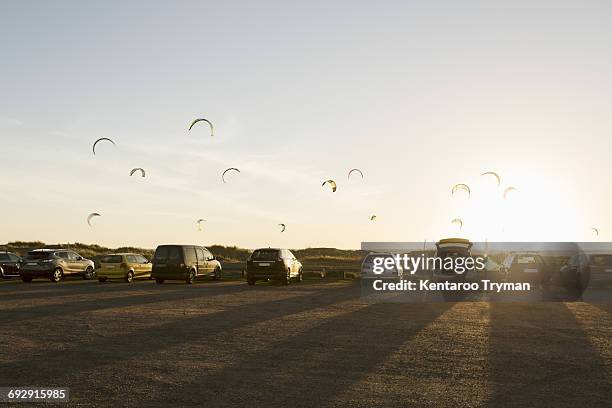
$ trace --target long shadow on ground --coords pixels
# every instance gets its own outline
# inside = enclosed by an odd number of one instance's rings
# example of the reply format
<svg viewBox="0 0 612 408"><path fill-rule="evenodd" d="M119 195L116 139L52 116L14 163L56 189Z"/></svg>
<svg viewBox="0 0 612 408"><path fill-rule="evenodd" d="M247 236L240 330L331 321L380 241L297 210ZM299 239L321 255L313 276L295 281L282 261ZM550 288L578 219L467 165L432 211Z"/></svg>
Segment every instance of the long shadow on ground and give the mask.
<svg viewBox="0 0 612 408"><path fill-rule="evenodd" d="M612 388L604 362L573 315L563 303L491 303L491 320L489 358L490 370L490 397L486 405L508 407L543 406L565 407L588 406L609 406L612 396Z"/></svg>
<svg viewBox="0 0 612 408"><path fill-rule="evenodd" d="M65 386L68 378L72 377L70 381L77 391L79 372L91 370L104 365L120 364L128 358L141 357L146 358L148 354L162 351L192 342L203 341L219 332L233 329L250 324L308 310L359 297L359 291L356 285L327 289L323 292L304 295L298 285L296 296L286 299L259 302L255 304L245 304L233 307L223 311L192 317L188 316L155 326L116 336L85 339L75 342L71 348L60 353L52 350L44 351L32 356L0 364L0 384L39 384ZM114 307L122 306L121 302L131 304L129 299L115 299ZM165 296L157 296L156 301L169 299ZM202 296L203 292L195 291L192 296ZM84 396L92 390L79 390ZM82 309L90 310L91 304ZM184 298L184 294L173 298ZM253 313L262 310L266 313Z"/></svg>
<svg viewBox="0 0 612 408"><path fill-rule="evenodd" d="M420 305L396 303L377 303L349 313L332 317L307 331L279 342L270 341L270 346L239 357L235 363L217 372L195 372L179 386L162 390L150 400L143 401L143 406L164 406L170 401L179 406L208 406L223 407L246 406L285 407L315 407L335 405L334 399L372 372L403 344L411 339L452 305L448 303ZM389 405L403 406L402 401L389 401Z"/></svg>

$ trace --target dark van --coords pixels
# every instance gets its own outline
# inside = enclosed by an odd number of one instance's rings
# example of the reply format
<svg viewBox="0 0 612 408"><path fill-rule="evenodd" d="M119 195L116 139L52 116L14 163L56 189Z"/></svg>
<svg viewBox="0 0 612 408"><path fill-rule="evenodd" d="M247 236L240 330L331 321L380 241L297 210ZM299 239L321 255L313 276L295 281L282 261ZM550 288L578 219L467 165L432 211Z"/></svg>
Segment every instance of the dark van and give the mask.
<svg viewBox="0 0 612 408"><path fill-rule="evenodd" d="M211 277L216 280L221 279L221 264L207 248L201 246L191 245L161 245L156 248L152 263L152 271L151 276L155 279L158 284L162 284L166 280L182 280L191 285L197 278L205 276Z"/></svg>

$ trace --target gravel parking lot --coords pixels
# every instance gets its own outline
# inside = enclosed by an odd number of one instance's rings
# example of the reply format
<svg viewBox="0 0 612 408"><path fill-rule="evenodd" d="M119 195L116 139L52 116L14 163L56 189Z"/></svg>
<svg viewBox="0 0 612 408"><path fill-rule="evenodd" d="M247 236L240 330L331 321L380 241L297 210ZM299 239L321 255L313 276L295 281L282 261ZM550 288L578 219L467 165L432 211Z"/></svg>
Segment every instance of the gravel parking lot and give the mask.
<svg viewBox="0 0 612 408"><path fill-rule="evenodd" d="M609 406L612 396L612 305L608 303L383 303L360 298L360 285L346 281L310 281L285 287L268 283L251 287L240 281L156 284L149 282L100 284L96 282L75 280L54 284L42 281L26 284L14 280L0 282L0 386L70 386L71 402L61 406L208 407L254 406L269 407L292 407L523 406Z"/></svg>

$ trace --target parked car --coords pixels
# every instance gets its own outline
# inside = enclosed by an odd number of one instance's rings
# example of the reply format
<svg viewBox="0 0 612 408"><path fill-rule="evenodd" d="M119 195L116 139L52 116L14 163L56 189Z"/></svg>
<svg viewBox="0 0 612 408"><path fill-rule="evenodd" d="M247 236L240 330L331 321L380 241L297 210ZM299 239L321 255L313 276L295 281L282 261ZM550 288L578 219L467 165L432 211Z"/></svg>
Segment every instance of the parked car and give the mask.
<svg viewBox="0 0 612 408"><path fill-rule="evenodd" d="M2 252L0 255L0 277L3 279L9 279L13 277L19 277L20 264L22 261L21 257L13 253L9 252Z"/></svg>
<svg viewBox="0 0 612 408"><path fill-rule="evenodd" d="M591 276L592 268L591 264L592 260L590 256L584 253L580 253L571 256L559 270L558 282L564 287L573 298L580 299L583 293L587 288L589 284Z"/></svg>
<svg viewBox="0 0 612 408"><path fill-rule="evenodd" d="M293 279L299 282L303 280L302 264L296 258L288 249L270 248L262 248L256 250L251 254L246 263L247 284L254 285L257 280L277 280L287 286Z"/></svg>
<svg viewBox="0 0 612 408"><path fill-rule="evenodd" d="M152 264L147 258L139 254L129 253L118 253L103 256L100 260L100 267L96 271L96 275L101 283L111 279L120 279L130 283L135 279L147 278L151 279Z"/></svg>
<svg viewBox="0 0 612 408"><path fill-rule="evenodd" d="M519 282L538 283L544 285L548 284L551 274L551 270L542 256L533 252L511 252L506 257L502 263L502 271L505 275L505 280L512 282Z"/></svg>
<svg viewBox="0 0 612 408"><path fill-rule="evenodd" d="M371 253L364 257L361 267L361 279L378 279L401 280L404 276L403 268L399 265L397 265L393 261L393 268L387 269L386 268L380 273L374 272L374 263L376 258L381 258L385 259L390 258L394 258L393 254L389 253Z"/></svg>
<svg viewBox="0 0 612 408"><path fill-rule="evenodd" d="M442 239L436 243L435 258L440 258L443 262L448 258L472 258L471 250L473 245L469 240L461 238L448 238ZM445 269L437 264L432 273L433 278L437 281L476 281L484 271L478 271L474 268L468 269L467 268Z"/></svg>
<svg viewBox="0 0 612 408"><path fill-rule="evenodd" d="M81 276L85 279L92 279L94 276L94 262L81 256L74 251L63 249L37 249L28 252L22 264L19 272L21 279L25 282L31 282L33 278L48 278L53 282L58 282L66 276L73 275Z"/></svg>
<svg viewBox="0 0 612 408"><path fill-rule="evenodd" d="M600 253L602 254L592 254L588 255L589 259L589 264L592 274L612 274L612 254Z"/></svg>
<svg viewBox="0 0 612 408"><path fill-rule="evenodd" d="M155 279L158 284L162 284L166 280L183 280L192 285L197 278L204 277L210 277L216 280L221 279L222 268L220 263L208 249L204 247L195 245L161 245L156 248L153 260L151 276Z"/></svg>

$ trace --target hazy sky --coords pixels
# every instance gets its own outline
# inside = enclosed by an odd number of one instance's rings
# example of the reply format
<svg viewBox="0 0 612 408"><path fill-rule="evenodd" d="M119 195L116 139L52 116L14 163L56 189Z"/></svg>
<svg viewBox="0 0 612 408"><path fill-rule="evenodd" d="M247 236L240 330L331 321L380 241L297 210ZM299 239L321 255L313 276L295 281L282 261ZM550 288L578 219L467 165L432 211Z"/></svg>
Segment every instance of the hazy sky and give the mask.
<svg viewBox="0 0 612 408"><path fill-rule="evenodd" d="M261 246L358 248L361 241L421 241L461 234L476 240L594 240L593 225L601 229L600 240L612 240L612 23L611 1L449 1L347 2L59 1L0 1L0 136L2 143L1 177L2 183L0 241L30 240L148 246L169 242ZM215 123L216 136L211 138L205 125L186 131L194 117L207 117ZM450 188L460 181L472 185L472 198L450 196ZM502 175L501 188L478 174L493 169ZM100 144L95 158L90 147L98 137L111 137L118 146ZM219 175L228 166L242 170L224 185ZM366 178L347 181L347 171L355 166L362 169ZM519 189L508 201L501 200L501 190L511 184ZM329 177L339 182L336 194L320 186ZM128 177L132 167L146 168L147 178ZM91 211L102 213L91 229L84 220ZM464 229L460 232L449 220L463 217ZM194 223L199 217L207 220L201 233ZM282 235L278 222L288 226Z"/></svg>

